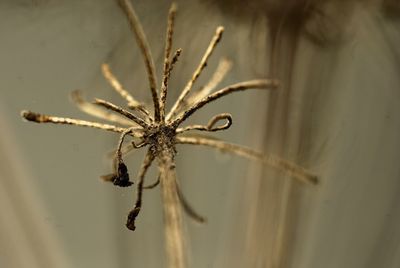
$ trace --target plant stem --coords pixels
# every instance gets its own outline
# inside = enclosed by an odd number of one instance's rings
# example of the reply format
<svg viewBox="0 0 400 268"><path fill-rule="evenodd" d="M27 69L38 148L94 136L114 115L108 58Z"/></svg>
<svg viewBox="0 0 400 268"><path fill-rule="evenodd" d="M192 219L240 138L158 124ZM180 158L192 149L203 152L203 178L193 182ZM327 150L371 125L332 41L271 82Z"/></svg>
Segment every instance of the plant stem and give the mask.
<svg viewBox="0 0 400 268"><path fill-rule="evenodd" d="M187 264L185 248L186 248L183 230L183 223L182 214L177 191L176 178L177 180L176 174L173 149L168 149L160 152L158 159L158 163L161 177L160 179L163 205L164 216L166 255L167 255L168 267L173 268L183 268L187 267Z"/></svg>

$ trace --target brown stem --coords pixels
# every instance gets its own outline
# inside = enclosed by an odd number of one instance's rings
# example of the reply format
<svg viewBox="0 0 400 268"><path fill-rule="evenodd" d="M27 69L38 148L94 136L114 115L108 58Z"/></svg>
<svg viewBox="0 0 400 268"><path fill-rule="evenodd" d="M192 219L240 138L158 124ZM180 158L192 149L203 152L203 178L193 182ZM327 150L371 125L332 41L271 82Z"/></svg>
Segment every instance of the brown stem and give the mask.
<svg viewBox="0 0 400 268"><path fill-rule="evenodd" d="M217 27L217 28L215 33L206 51L201 60L199 65L193 74L192 77L186 85L175 103L171 109L167 117L168 121L175 113L177 109L181 106L184 99L188 94L192 88L193 85L200 75L203 70L207 65L207 62L212 53L215 49L216 46L219 42L222 36L223 30L224 32L224 27L221 26Z"/></svg>
<svg viewBox="0 0 400 268"><path fill-rule="evenodd" d="M246 81L234 84L226 87L216 92L209 95L196 103L189 108L178 116L171 124L173 127L177 127L180 124L185 120L197 110L201 108L205 105L217 99L234 92L252 89L276 89L280 83L276 80L272 79L266 79L264 80L254 80Z"/></svg>
<svg viewBox="0 0 400 268"><path fill-rule="evenodd" d="M76 119L46 115L24 110L24 111L21 112L21 116L25 118L27 120L32 122L41 123L45 123L62 124L80 126L100 129L119 133L123 133L126 129L127 128L123 128L112 125L94 122L86 121L78 119Z"/></svg>
<svg viewBox="0 0 400 268"><path fill-rule="evenodd" d="M122 115L111 113L113 112L106 111L103 109L87 101L83 98L82 93L80 90L75 90L71 92L70 96L73 103L82 111L92 116L113 122L123 125L128 126L132 126L132 121L121 116Z"/></svg>
<svg viewBox="0 0 400 268"><path fill-rule="evenodd" d="M168 87L169 74L170 66L170 56L172 44L172 40L173 30L176 12L176 5L177 4L173 3L172 4L169 11L168 20L167 25L168 23L166 34L164 61L163 72L163 76L161 88L160 93L160 121L162 122L164 121L165 113L165 108L166 98Z"/></svg>
<svg viewBox="0 0 400 268"><path fill-rule="evenodd" d="M179 134L187 131L194 130L204 131L213 132L224 130L228 129L232 124L232 117L230 114L226 113L222 113L215 116L209 121L207 125L192 125L185 127L176 129L176 133ZM224 124L220 126L215 126L220 120L226 120L225 124Z"/></svg>
<svg viewBox="0 0 400 268"><path fill-rule="evenodd" d="M149 45L141 24L131 3L129 0L117 0L126 15L130 24L131 29L135 35L136 41L142 53L144 60L148 76L150 88L152 96L154 108L154 113L155 121L159 122L160 118L160 112L159 101L157 91L157 86L155 69L154 64Z"/></svg>
<svg viewBox="0 0 400 268"><path fill-rule="evenodd" d="M130 119L136 123L144 128L148 128L148 124L142 119L128 111L110 102L100 99L96 98L94 102L94 104L101 106L118 113Z"/></svg>
<svg viewBox="0 0 400 268"><path fill-rule="evenodd" d="M135 221L141 209L142 203L142 197L143 193L144 181L145 176L148 169L151 165L154 159L154 155L152 154L150 150L146 153L146 154L145 158L143 162L138 175L137 192L136 200L134 209L129 213L126 225L128 229L134 231L136 227L135 226Z"/></svg>

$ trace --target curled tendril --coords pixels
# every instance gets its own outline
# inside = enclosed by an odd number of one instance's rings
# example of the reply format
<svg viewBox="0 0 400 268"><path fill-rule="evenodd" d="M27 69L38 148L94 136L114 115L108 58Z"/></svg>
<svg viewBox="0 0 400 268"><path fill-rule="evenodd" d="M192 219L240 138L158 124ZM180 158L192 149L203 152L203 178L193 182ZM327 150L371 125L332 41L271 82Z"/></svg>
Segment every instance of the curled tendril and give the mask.
<svg viewBox="0 0 400 268"><path fill-rule="evenodd" d="M216 131L228 129L232 124L232 116L228 113L222 113L213 117L209 122L207 126L208 129L206 130L211 131ZM222 120L226 120L226 123L221 126L215 127L214 126L219 122L217 121L221 121Z"/></svg>
<svg viewBox="0 0 400 268"><path fill-rule="evenodd" d="M175 133L182 133L191 130L198 130L203 131L214 132L228 129L232 124L232 116L228 113L220 113L222 114L217 114L217 115L210 119L207 125L192 125L182 128L178 128ZM219 126L215 126L221 121L225 119L225 123Z"/></svg>

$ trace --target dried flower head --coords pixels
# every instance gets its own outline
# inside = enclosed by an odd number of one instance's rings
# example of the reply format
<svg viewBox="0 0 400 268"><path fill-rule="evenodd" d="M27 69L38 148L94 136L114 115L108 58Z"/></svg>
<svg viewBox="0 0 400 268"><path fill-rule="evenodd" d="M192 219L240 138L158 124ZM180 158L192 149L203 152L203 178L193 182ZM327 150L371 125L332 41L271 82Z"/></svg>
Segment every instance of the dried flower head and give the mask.
<svg viewBox="0 0 400 268"><path fill-rule="evenodd" d="M123 160L124 155L131 150L144 147L148 148L142 165L138 173L136 182L137 190L136 202L128 217L126 225L130 230L135 230L135 221L142 207L142 200L143 190L153 188L161 183L164 205L164 212L166 227L166 237L167 249L171 267L181 267L183 251L183 241L181 231L181 217L179 203L190 217L199 222L204 222L205 218L194 211L183 196L176 179L174 157L176 153L175 144L182 144L203 145L223 151L259 161L277 168L300 180L311 183L317 183L317 177L298 166L285 160L272 156L267 156L248 148L228 143L207 135L190 134L191 131L215 132L228 129L232 123L232 116L227 113L222 113L215 116L205 125L192 125L181 127L182 123L195 112L207 104L231 93L251 89L276 89L279 84L277 80L271 79L263 79L240 82L220 89L215 90L231 67L231 61L222 58L209 82L202 88L192 91L192 87L205 67L210 56L221 39L224 30L222 26L218 27L197 68L168 113L165 108L169 79L174 66L183 50L177 49L171 58L173 28L177 6L173 3L169 11L167 28L162 82L158 93L154 65L147 40L136 14L129 0L119 0L119 4L126 15L144 59L153 103L153 111L143 103L135 99L120 83L111 71L107 64L102 64L102 74L118 94L125 99L130 110L101 99L96 99L91 103L84 100L79 91L73 91L72 96L73 102L83 111L89 114L119 124L112 125L69 118L50 116L23 110L21 114L26 120L39 123L65 124L88 127L120 133L120 139L115 153L114 164L114 172L109 175L102 176L103 180L110 182L117 186L127 187L133 184L128 173L128 169ZM158 161L159 175L157 182L147 186L144 185L145 174L155 159ZM124 145L125 137L131 138L130 144Z"/></svg>

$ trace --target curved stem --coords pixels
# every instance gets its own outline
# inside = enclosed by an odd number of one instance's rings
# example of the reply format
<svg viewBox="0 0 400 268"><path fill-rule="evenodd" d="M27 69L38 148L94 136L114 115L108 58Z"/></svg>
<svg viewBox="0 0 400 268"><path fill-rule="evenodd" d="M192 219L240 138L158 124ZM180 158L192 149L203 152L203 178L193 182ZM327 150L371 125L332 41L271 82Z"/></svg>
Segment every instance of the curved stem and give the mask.
<svg viewBox="0 0 400 268"><path fill-rule="evenodd" d="M137 192L136 200L134 209L129 213L126 225L128 229L132 230L133 231L136 229L135 224L136 217L137 217L141 209L142 203L142 199L145 175L147 171L154 159L154 155L152 154L150 150L146 153L146 154L138 175Z"/></svg>
<svg viewBox="0 0 400 268"><path fill-rule="evenodd" d="M232 124L232 117L230 114L226 113L222 113L215 116L209 121L207 125L192 125L185 127L176 129L176 134L180 134L187 131L194 130L204 131L213 132L229 129ZM226 123L220 126L214 126L221 120L226 120Z"/></svg>
<svg viewBox="0 0 400 268"><path fill-rule="evenodd" d="M173 127L177 127L180 124L190 116L197 110L203 107L204 105L231 93L245 90L254 89L273 89L277 88L279 84L277 80L271 79L266 79L262 80L253 80L237 83L224 88L216 92L209 95L196 103L189 108L185 111L180 114L171 124Z"/></svg>
<svg viewBox="0 0 400 268"><path fill-rule="evenodd" d="M144 128L148 127L148 123L146 122L142 119L128 111L110 102L100 99L95 98L94 104L104 107L108 109L116 112L130 119L136 123Z"/></svg>
<svg viewBox="0 0 400 268"><path fill-rule="evenodd" d="M250 159L259 161L270 166L278 169L297 179L302 182L313 184L318 184L319 181L317 176L311 173L302 167L297 165L296 164L272 155L266 155L260 152L258 152L246 147L224 142L220 140L217 140L201 137L179 136L181 137L176 137L176 142L182 144L203 145L215 148L220 150L226 152L240 156Z"/></svg>

